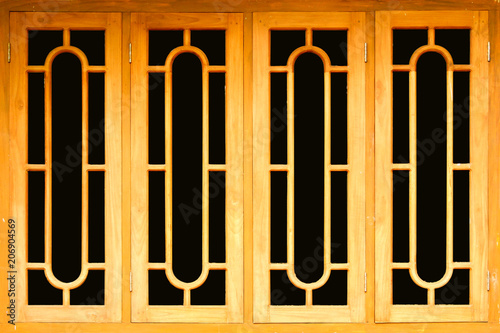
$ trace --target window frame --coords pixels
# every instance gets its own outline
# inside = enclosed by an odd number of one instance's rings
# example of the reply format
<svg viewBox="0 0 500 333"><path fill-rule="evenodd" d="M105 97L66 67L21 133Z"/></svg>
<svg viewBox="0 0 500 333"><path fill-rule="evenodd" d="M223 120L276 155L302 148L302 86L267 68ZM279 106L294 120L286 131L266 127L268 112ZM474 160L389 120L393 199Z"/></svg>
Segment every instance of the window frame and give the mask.
<svg viewBox="0 0 500 333"><path fill-rule="evenodd" d="M8 318L3 316L0 322L0 330L7 332L53 332L84 331L133 332L137 331L154 332L166 328L181 332L192 332L193 328L206 331L232 332L237 329L262 332L289 332L341 330L347 332L361 331L390 332L432 332L439 333L445 330L460 332L497 332L499 327L500 313L497 308L500 304L500 285L498 278L500 271L500 245L497 240L500 235L500 178L500 31L500 14L498 4L488 0L470 1L442 1L386 2L363 0L354 2L313 0L306 3L298 0L270 2L240 1L200 1L189 3L180 1L150 2L147 7L139 0L95 3L81 0L54 2L19 0L8 0L0 3L0 97L0 189L0 213L4 219L13 218L10 206L12 179L9 161L11 154L9 150L9 127L10 83L13 79L8 61L9 15L13 12L122 12L121 65L122 120L121 127L123 133L121 150L122 166L122 278L121 289L123 298L121 310L122 319L120 324L106 323L18 323L15 331L13 325L7 323ZM130 163L130 118L131 114L130 101L131 88L130 81L129 49L131 17L130 12L235 12L244 13L243 68L244 92L244 127L243 131L244 205L245 212L252 212L252 110L253 106L252 41L252 13L264 11L293 12L321 11L325 12L348 11L367 11L367 56L369 69L367 73L368 86L374 86L375 32L376 23L373 12L382 10L394 11L417 10L450 10L454 11L475 10L489 10L489 40L491 44L491 60L489 64L489 99L488 194L489 236L488 243L490 281L488 323L442 323L374 324L374 260L373 253L375 232L374 207L374 149L373 136L366 135L366 148L369 153L366 162L366 184L367 202L366 215L367 261L366 322L357 324L253 324L252 311L252 272L252 251L245 245L253 241L251 214L244 214L244 303L244 324L221 325L217 324L146 324L132 323L130 319L130 294L129 290L130 254ZM369 112L366 120L367 132L373 134L374 122L373 114L375 97L374 89L368 89L366 101ZM7 248L3 246L7 240L7 223L0 223L0 256L7 257ZM0 305L6 307L9 302L6 291L0 294ZM0 290L8 290L7 279L0 279ZM4 263L0 268L0 274L5 276L7 270Z"/></svg>
<svg viewBox="0 0 500 333"><path fill-rule="evenodd" d="M121 71L116 60L120 58L121 14L111 13L82 14L79 21L75 23L73 15L62 14L52 17L43 13L12 13L11 18L12 25L11 29L14 48L11 53L15 57L11 63L11 69L16 78L11 85L11 108L10 121L11 130L10 143L12 179L11 190L12 215L16 217L17 254L18 294L17 299L19 315L18 322L119 322L121 317L120 311L122 295L119 289L112 287L120 281L121 261L121 209L113 213L112 207L121 206L121 168L119 155L110 153L119 149L121 145L121 111L119 105L121 98L120 86L112 83L114 79L120 81ZM28 97L27 90L28 72L40 72L51 75L52 60L61 52L73 52L74 48L69 45L70 29L101 29L105 31L105 95L105 163L97 168L105 173L105 264L89 263L88 258L88 222L88 198L82 197L82 260L82 272L79 278L70 283L64 283L55 277L52 268L51 252L49 243L52 239L52 217L51 198L52 162L48 159L52 154L52 133L47 134L53 125L48 125L53 115L45 110L45 164L29 164L27 135L28 131ZM45 171L45 263L28 263L27 238L18 236L27 234L28 171ZM28 31L37 29L59 29L64 31L64 43L60 51L50 52L44 66L28 66ZM43 270L50 284L63 290L63 305L27 305L27 270ZM83 283L88 275L88 271L97 268L105 270L104 306L90 306L70 305L70 292ZM82 174L87 174L82 180L82 194L88 192L88 172L96 168L88 163L88 135L88 110L82 102L82 117L87 120L82 122ZM86 73L91 72L84 55L75 50L78 56ZM45 109L50 109L51 95L46 92ZM46 78L44 82L52 82Z"/></svg>
<svg viewBox="0 0 500 333"><path fill-rule="evenodd" d="M376 308L376 322L430 322L453 321L478 322L486 320L488 296L487 287L487 244L484 240L488 238L487 222L487 156L488 142L483 133L488 130L487 82L482 82L487 75L487 50L480 46L487 44L485 30L487 29L488 13L482 11L476 12L382 12L377 13L376 47L377 53L375 93L378 97L375 108L375 187L378 194L375 203L376 230L375 251L375 277L377 301ZM429 287L428 305L392 305L392 272L396 269L408 268L413 280L417 279L416 217L416 196L417 151L416 140L416 83L411 83L410 87L410 162L406 164L397 163L392 156L393 139L392 122L392 72L408 67L411 82L416 80L416 58L412 59L409 65L392 65L392 30L398 28L432 28L471 28L470 88L470 161L468 169L449 161L447 168L453 176L453 170L470 170L470 264L463 267L470 267L470 305L435 305L433 299L435 286ZM393 185L392 174L393 170L409 170L410 174L410 232L409 236L410 252L409 263L395 263L392 259L392 228ZM453 86L449 90L449 104L447 114L448 155L453 150ZM453 258L449 258L446 271L452 273L454 267L458 268L459 264L454 262ZM452 235L453 218L447 215L447 232ZM452 181L448 181L448 198L453 195ZM449 243L447 238L447 257L452 253L453 243ZM424 281L416 282L420 287L422 283L428 286L433 285ZM447 204L447 209L452 208L453 204Z"/></svg>

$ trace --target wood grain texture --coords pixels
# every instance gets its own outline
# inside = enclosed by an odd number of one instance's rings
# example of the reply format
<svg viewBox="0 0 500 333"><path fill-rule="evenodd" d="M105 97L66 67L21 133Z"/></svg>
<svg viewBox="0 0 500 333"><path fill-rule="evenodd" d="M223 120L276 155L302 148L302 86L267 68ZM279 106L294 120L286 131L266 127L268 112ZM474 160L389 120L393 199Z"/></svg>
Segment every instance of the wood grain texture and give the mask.
<svg viewBox="0 0 500 333"><path fill-rule="evenodd" d="M464 333L495 333L499 332L498 324L492 323L473 324L467 323L439 323L431 324L427 323L413 324L362 324L348 323L327 324L321 323L312 325L308 324L256 324L247 323L243 324L198 324L194 327L198 333L230 333L237 332L248 333L252 332L259 333L320 333L343 332L370 333L399 333L404 332L437 333L449 332ZM6 324L0 324L1 332L12 333L44 333L48 332L55 333L81 332L90 333L134 333L138 332L151 333L164 333L166 330L170 332L189 333L193 332L193 324L150 324L146 323L94 324L28 323L20 323L16 327Z"/></svg>
<svg viewBox="0 0 500 333"><path fill-rule="evenodd" d="M375 120L375 13L366 13L366 32L365 36L367 44L367 60L365 100L366 109L365 114L366 129L365 146L366 153L365 174L365 196L366 204L365 213L366 217L365 221L365 261L367 278L366 285L366 302L365 304L366 322L373 323L375 314L375 220Z"/></svg>
<svg viewBox="0 0 500 333"><path fill-rule="evenodd" d="M128 60L128 55L130 39L131 16L129 12L122 14L122 58L121 63L122 67L121 71L122 79L122 104L121 108L122 128L122 149L121 153L122 163L122 279L121 283L122 295L122 306L121 310L122 322L129 323L131 319L131 294L129 288L129 279L131 268L131 249L130 245L131 217L131 140L131 107L130 103L131 97L131 67Z"/></svg>
<svg viewBox="0 0 500 333"><path fill-rule="evenodd" d="M185 1L181 0L153 1L148 2L146 7L141 1L127 0L108 1L88 0L71 1L67 0L52 1L36 0L1 0L0 4L14 11L69 11L73 10L84 11L161 12L235 12L286 11L307 12L322 11L329 12L342 11L407 10L449 10L486 10L498 8L498 2L487 0L480 0L476 1L466 0L455 1L451 0L419 0L415 1L391 0L363 0L354 2L338 0L328 1L323 0L299 1L244 0L195 0Z"/></svg>
<svg viewBox="0 0 500 333"><path fill-rule="evenodd" d="M489 21L491 49L491 62L489 65L489 167L489 176L488 180L489 186L489 260L490 281L489 304L489 321L500 325L500 225L500 139L500 11L489 12Z"/></svg>
<svg viewBox="0 0 500 333"><path fill-rule="evenodd" d="M11 179L9 157L9 106L10 100L9 87L9 75L10 67L7 61L7 48L0 46L0 180L0 244L7 244L8 234L8 225L5 221L12 217L10 207L10 185ZM0 38L0 45L6 45L9 41L9 35L3 32L9 31L9 13L7 9L3 7L0 10ZM0 288L3 292L0 293L0 306L5 309L9 304L7 279L0 279ZM5 276L8 269L7 260L0 260L0 272L1 276ZM7 258L8 254L8 250L7 246L0 246L0 257ZM0 325L11 319L6 316L0 320Z"/></svg>

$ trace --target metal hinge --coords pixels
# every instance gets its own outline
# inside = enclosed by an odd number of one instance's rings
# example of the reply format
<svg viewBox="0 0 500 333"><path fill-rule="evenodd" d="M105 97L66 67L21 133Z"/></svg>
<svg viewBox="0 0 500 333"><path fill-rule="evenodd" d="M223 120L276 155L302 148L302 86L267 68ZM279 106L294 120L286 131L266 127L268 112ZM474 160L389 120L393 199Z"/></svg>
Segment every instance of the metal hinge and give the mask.
<svg viewBox="0 0 500 333"><path fill-rule="evenodd" d="M491 290L490 289L490 273L488 270L487 275L487 291Z"/></svg>
<svg viewBox="0 0 500 333"><path fill-rule="evenodd" d="M130 276L129 278L130 280L129 285L129 289L131 293L133 289L132 286L132 272L130 272Z"/></svg>
<svg viewBox="0 0 500 333"><path fill-rule="evenodd" d="M364 291L366 294L367 290L367 274L365 271L364 276Z"/></svg>
<svg viewBox="0 0 500 333"><path fill-rule="evenodd" d="M492 61L491 60L491 44L492 43L488 42L487 47L488 58L488 62Z"/></svg>
<svg viewBox="0 0 500 333"><path fill-rule="evenodd" d="M367 63L367 43L364 43L364 62Z"/></svg>
<svg viewBox="0 0 500 333"><path fill-rule="evenodd" d="M8 63L12 62L11 61L11 44L9 41L8 45L7 56Z"/></svg>
<svg viewBox="0 0 500 333"><path fill-rule="evenodd" d="M133 62L132 61L132 45L133 44L129 43L129 63Z"/></svg>

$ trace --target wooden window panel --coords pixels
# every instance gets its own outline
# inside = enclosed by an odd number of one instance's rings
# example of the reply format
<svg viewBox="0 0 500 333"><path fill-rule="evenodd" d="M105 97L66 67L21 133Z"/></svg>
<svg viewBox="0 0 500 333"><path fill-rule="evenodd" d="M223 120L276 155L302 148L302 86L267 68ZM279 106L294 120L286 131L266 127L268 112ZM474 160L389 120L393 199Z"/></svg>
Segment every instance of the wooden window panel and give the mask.
<svg viewBox="0 0 500 333"><path fill-rule="evenodd" d="M365 15L360 13L259 13L254 15L254 143L253 147L254 173L253 177L254 219L254 321L266 323L291 322L361 322L365 320L364 277L365 262L364 245L365 233L364 229L365 211L365 143L364 138L365 124L364 107L364 86L365 64L364 60L365 22ZM324 271L348 269L347 305L339 306L313 306L313 290L321 287L329 274L325 274L314 283L305 283L299 280L294 271L294 228L293 220L294 206L293 202L294 142L293 88L294 57L306 52L312 52L320 55L324 62L325 84L325 132L325 152L324 159L325 179L324 264ZM348 157L347 164L330 164L330 103L335 104L335 100L330 100L330 72L348 72L348 78L348 140ZM283 72L288 74L287 121L288 153L287 164L271 164L270 140L270 76L271 72ZM331 250L330 230L335 224L335 216L331 216L330 225L330 185L329 176L332 171L347 171L348 204L348 236L347 243L348 259L346 264L330 263ZM270 256L271 247L270 234L270 172L279 170L288 172L287 209L287 261L283 263L272 263ZM348 56L348 66L330 66L327 54L313 44L313 30L347 30ZM305 45L292 51L286 66L270 66L270 32L272 30L305 30ZM271 305L270 271L274 269L285 269L291 282L295 287L306 290L305 304L289 306Z"/></svg>
<svg viewBox="0 0 500 333"><path fill-rule="evenodd" d="M133 287L131 306L133 322L180 322L233 323L242 321L243 284L242 241L243 222L242 199L242 109L242 16L238 14L134 14L132 16L132 52L134 59L132 66L132 87L135 87L132 94L132 216L132 265ZM202 197L207 200L209 196L208 179L210 171L222 171L226 173L226 261L222 263L209 262L208 226L209 222L208 207L203 199L202 259L203 271L199 278L193 282L186 283L176 278L172 268L172 122L172 62L175 57L185 52L194 53L201 60L203 68L203 174ZM150 170L165 171L166 196L165 209L166 236L166 263L149 263L147 246L148 242L148 182L147 177ZM210 88L207 75L212 72L226 73L226 164L209 164L209 113L208 92ZM148 103L148 72L165 72L165 164L148 164ZM184 290L184 300L182 305L148 305L148 270L163 269L172 285L178 289ZM173 50L166 59L165 65L155 66L148 65L148 34L149 30L181 30L183 34L183 45ZM226 302L224 306L204 306L191 304L191 291L203 285L208 272L214 270L226 271ZM211 65L203 51L190 45L192 30L226 30L226 56L225 65Z"/></svg>
<svg viewBox="0 0 500 333"><path fill-rule="evenodd" d="M116 208L121 206L121 171L120 156L109 152L119 151L121 146L120 126L121 112L120 108L121 100L120 82L121 14L79 13L76 21L75 14L11 13L11 34L14 58L11 64L11 71L15 79L11 83L11 147L12 155L11 162L13 186L12 191L12 214L17 217L18 281L17 303L18 307L17 322L118 322L121 317L121 290L114 287L121 284L121 210ZM80 59L82 66L82 85L83 89L82 120L82 270L79 278L71 282L62 282L55 277L52 270L51 246L52 242L52 224L51 193L52 166L51 95L50 91L52 62L57 55L64 52L74 54ZM45 171L45 260L41 263L28 262L27 249L27 232L27 205L28 171ZM27 91L27 73L45 73L45 164L28 164ZM106 156L104 164L89 164L88 107L85 97L88 93L86 73L105 72L105 146ZM105 248L106 258L104 263L90 263L88 259L88 172L97 170L105 171ZM64 45L50 52L44 66L28 66L28 33L29 29L34 30L64 30ZM104 30L106 35L105 40L105 66L89 66L85 53L70 44L70 30ZM105 306L70 305L70 291L78 287L86 280L89 270L100 269L105 271ZM52 286L63 291L63 305L28 305L27 293L28 289L27 273L28 269L45 271L45 275Z"/></svg>
<svg viewBox="0 0 500 333"><path fill-rule="evenodd" d="M486 12L378 12L377 16L376 37L376 84L375 143L376 147L375 186L377 193L375 202L376 216L376 238L375 249L376 275L375 279L377 299L375 317L377 322L435 322L458 321L486 321L488 312L487 273L487 212L488 174L487 165L488 143L487 139L488 123L488 75L486 54L488 17ZM416 267L417 250L416 190L417 147L416 128L416 63L420 55L426 52L435 52L443 55L447 64L447 149L447 157L446 272L442 279L432 283L422 280L418 275ZM410 159L408 164L392 162L392 71L408 71L410 76L409 133ZM409 238L410 253L409 262L393 262L392 257L392 170L408 170L410 175L409 204ZM470 71L470 163L461 164L453 161L453 71ZM470 262L455 262L453 258L453 203L453 170L470 170ZM434 44L434 28L461 28L470 29L470 65L455 65L447 50ZM394 28L417 29L428 29L428 43L415 51L408 65L392 65L392 32ZM470 299L468 305L447 305L434 303L435 289L441 288L449 281L454 268L470 269ZM427 305L393 305L392 272L397 269L409 269L413 282L421 288L427 289Z"/></svg>

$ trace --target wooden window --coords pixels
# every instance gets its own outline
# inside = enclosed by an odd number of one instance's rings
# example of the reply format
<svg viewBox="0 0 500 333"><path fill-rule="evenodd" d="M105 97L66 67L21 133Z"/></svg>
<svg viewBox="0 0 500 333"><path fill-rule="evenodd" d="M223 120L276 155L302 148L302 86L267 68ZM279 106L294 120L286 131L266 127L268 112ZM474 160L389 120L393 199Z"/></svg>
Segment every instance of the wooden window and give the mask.
<svg viewBox="0 0 500 333"><path fill-rule="evenodd" d="M487 43L485 30L487 26L487 14L483 12L418 12L392 13L382 12L377 15L376 118L376 175L375 179L376 199L376 320L382 322L486 321L487 317L487 163L488 142L486 134L488 126ZM460 38L451 38L452 34L459 34Z"/></svg>
<svg viewBox="0 0 500 333"><path fill-rule="evenodd" d="M132 14L132 37L134 61L132 68L132 108L132 273L133 277L132 320L151 322L242 322L242 316L242 222L242 84L241 80L242 64L242 16L236 14ZM153 295L166 289L162 299L155 302ZM218 259L212 254L222 252ZM187 55L195 59L190 63ZM208 283L217 278L220 282ZM159 93L159 103L154 102ZM189 246L182 247L183 242Z"/></svg>
<svg viewBox="0 0 500 333"><path fill-rule="evenodd" d="M308 1L148 1L55 1L6 1L0 4L0 192L0 253L15 261L0 266L1 275L15 274L14 280L0 279L0 305L9 312L0 323L0 332L158 332L234 332L379 331L390 332L497 332L499 325L499 149L500 15L490 1Z"/></svg>
<svg viewBox="0 0 500 333"><path fill-rule="evenodd" d="M120 155L115 152L120 150L121 95L120 88L120 57L121 33L120 14L78 14L78 20L71 14L50 15L41 13L15 13L11 15L13 46L11 97L11 164L13 172L12 213L17 218L17 262L18 282L17 286L18 322L87 322L120 321L121 289L114 286L121 284L121 216L119 208L121 204L121 176ZM102 42L102 54L96 54L83 43L81 34L98 34L93 37L95 44ZM99 299L92 304L85 301L81 294L93 289Z"/></svg>
<svg viewBox="0 0 500 333"><path fill-rule="evenodd" d="M364 233L365 207L364 88L365 63L364 58L364 14L354 13L312 14L263 13L254 15L254 155L254 317L257 322L360 322L364 320ZM333 47L335 38L341 42Z"/></svg>

